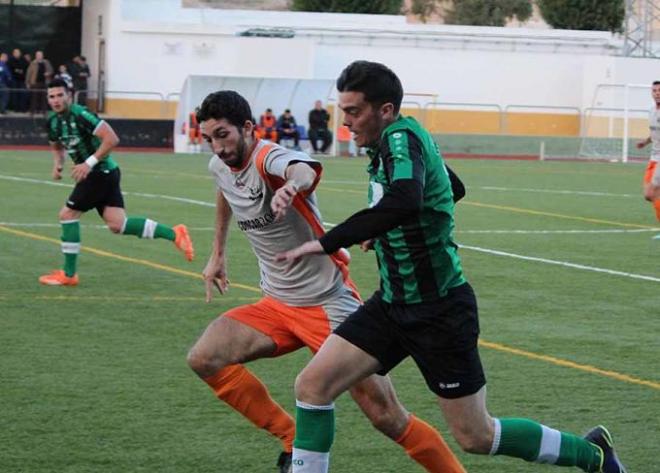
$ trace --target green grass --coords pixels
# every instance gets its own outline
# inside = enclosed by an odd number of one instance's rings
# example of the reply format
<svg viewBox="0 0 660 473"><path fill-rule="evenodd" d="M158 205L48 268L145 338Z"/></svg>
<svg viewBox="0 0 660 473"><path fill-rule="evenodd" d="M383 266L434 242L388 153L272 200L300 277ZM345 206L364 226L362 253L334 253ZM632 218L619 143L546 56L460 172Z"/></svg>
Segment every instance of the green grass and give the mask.
<svg viewBox="0 0 660 473"><path fill-rule="evenodd" d="M190 226L198 257L189 265L169 242L120 237L96 226L102 222L93 211L83 218L83 250L79 267L82 284L76 288L41 287L36 277L60 265L58 241L38 240L34 235L58 240L60 228L33 224L53 224L70 188L49 185L51 162L48 152L0 152L0 404L0 472L273 472L280 445L219 402L185 365L186 351L209 322L224 310L257 299L258 293L235 286L229 294L205 305L200 274L210 248L214 215L213 206L135 195L142 192L214 203L214 185L206 171L207 157L118 153L128 212L171 224L182 222ZM495 416L526 416L560 429L581 433L600 422L612 430L618 450L632 472L652 471L660 438L658 360L660 356L660 241L651 240L655 223L650 206L639 196L643 166L599 163L450 160L450 164L468 185L468 196L457 207L457 239L462 245L656 278L648 280L490 254L466 248L461 251L465 272L478 293L483 340L653 382L651 387L486 347L481 351L489 382L489 408ZM337 438L332 454L333 472L421 472L398 447L373 430L346 395L338 401ZM365 159L326 159L324 179L317 193L326 222L337 223L366 203ZM405 362L391 373L402 402L450 437L437 405L412 362ZM306 350L280 358L249 363L252 370L266 382L273 396L292 412L292 382L309 357ZM257 288L259 276L254 257L241 233L234 227L229 240L229 269L232 282ZM453 439L449 441L470 472L520 472L552 470L513 459L480 457L459 452ZM366 297L376 288L377 276L373 255L353 250L352 275ZM520 231L589 231L593 233L519 233ZM110 252L105 256L85 251L85 247ZM604 230L643 230L638 232L611 233ZM145 265L145 261L165 266L161 269ZM7 176L41 182L8 180Z"/></svg>

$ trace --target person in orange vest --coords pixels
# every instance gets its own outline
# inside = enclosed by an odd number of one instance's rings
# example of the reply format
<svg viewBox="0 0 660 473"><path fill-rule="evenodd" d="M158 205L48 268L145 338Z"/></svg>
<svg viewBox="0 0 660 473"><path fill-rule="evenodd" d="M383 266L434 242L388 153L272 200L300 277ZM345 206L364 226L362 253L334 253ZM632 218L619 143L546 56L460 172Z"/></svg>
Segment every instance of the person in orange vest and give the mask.
<svg viewBox="0 0 660 473"><path fill-rule="evenodd" d="M264 114L260 116L258 133L259 133L258 139L265 139L269 140L273 142L277 142L278 135L277 130L277 119L273 113L271 108L267 108Z"/></svg>
<svg viewBox="0 0 660 473"><path fill-rule="evenodd" d="M187 131L188 137L188 147L189 151L196 153L201 152L201 147L202 139L200 127L197 118L197 113L200 107L198 107L189 113L187 121L184 125L184 127Z"/></svg>

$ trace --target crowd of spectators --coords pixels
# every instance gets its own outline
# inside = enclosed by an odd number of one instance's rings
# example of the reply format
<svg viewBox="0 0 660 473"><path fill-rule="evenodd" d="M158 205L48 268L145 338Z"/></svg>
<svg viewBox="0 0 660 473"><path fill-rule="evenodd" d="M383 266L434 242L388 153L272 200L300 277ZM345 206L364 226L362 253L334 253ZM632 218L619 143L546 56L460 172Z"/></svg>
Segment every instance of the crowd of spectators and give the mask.
<svg viewBox="0 0 660 473"><path fill-rule="evenodd" d="M0 52L0 115L8 112L38 114L43 113L47 110L46 91L47 84L51 79L58 78L64 80L72 91L77 91L77 103L85 105L87 98L88 80L91 74L84 56L75 56L69 64L62 64L55 70L52 64L45 56L43 51L36 51L33 56L29 53L24 53L16 47L10 55L5 52Z"/></svg>
<svg viewBox="0 0 660 473"><path fill-rule="evenodd" d="M292 114L290 109L286 109L277 119L271 108L267 108L260 117L257 123L255 119L256 129L256 136L260 139L266 139L281 144L283 140L289 141L293 141L293 148L300 151L301 129L304 133L304 128L300 127ZM308 122L309 126L308 131L308 136L314 153L326 153L332 142L332 133L328 125L330 117L329 113L322 107L322 103L319 99L315 104L314 108L309 113Z"/></svg>

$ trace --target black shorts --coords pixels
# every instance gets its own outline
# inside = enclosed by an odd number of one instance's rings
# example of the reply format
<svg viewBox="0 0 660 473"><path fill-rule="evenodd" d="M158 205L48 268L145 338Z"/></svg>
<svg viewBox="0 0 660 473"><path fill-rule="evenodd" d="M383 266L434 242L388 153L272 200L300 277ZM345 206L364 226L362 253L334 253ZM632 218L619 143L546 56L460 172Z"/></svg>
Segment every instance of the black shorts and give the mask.
<svg viewBox="0 0 660 473"><path fill-rule="evenodd" d="M111 171L96 171L92 172L82 181L77 183L67 200L66 206L71 209L86 212L94 207L102 217L105 207L117 207L124 208L124 202L120 187L121 174L118 167Z"/></svg>
<svg viewBox="0 0 660 473"><path fill-rule="evenodd" d="M479 325L476 298L470 285L466 283L449 290L446 296L434 302L414 304L389 304L383 300L379 290L336 329L335 333L379 360L383 368L378 374L384 375L409 355L414 359L431 391L444 398L457 398L476 393L486 382L478 350Z"/></svg>

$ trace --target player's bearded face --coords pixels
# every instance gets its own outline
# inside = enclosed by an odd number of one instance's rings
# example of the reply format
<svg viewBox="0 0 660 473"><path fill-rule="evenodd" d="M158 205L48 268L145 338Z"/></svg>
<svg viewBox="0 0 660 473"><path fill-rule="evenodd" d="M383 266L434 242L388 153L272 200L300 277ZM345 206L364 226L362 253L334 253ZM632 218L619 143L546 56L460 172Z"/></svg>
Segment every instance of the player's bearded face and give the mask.
<svg viewBox="0 0 660 473"><path fill-rule="evenodd" d="M230 123L225 119L210 119L199 124L203 137L209 144L214 152L226 165L236 168L240 168L249 156L249 148L251 144L246 138L250 136L252 128L240 128Z"/></svg>

